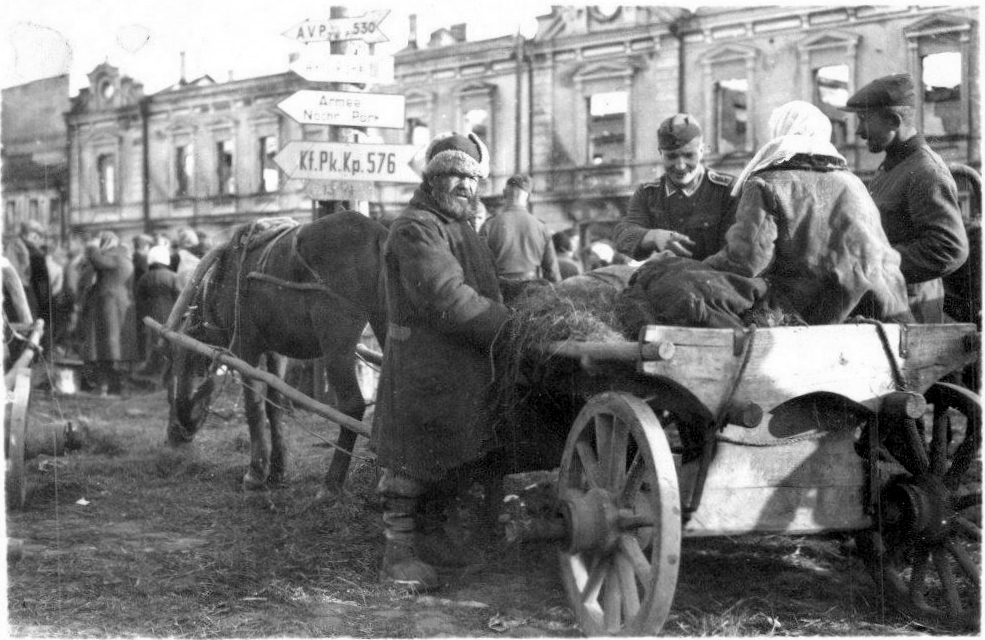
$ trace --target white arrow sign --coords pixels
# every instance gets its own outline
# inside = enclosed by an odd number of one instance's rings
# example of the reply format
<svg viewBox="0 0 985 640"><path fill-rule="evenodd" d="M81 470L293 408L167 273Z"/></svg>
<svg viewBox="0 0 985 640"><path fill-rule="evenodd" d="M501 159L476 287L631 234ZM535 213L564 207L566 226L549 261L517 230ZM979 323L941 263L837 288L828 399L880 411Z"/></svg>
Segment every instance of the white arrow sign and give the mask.
<svg viewBox="0 0 985 640"><path fill-rule="evenodd" d="M309 141L290 141L272 160L292 179L317 180L342 180L410 183L420 182L421 177L411 168L410 163L418 149L414 145L332 143Z"/></svg>
<svg viewBox="0 0 985 640"><path fill-rule="evenodd" d="M301 43L322 42L326 41L330 42L350 40L361 40L368 43L379 43L389 41L379 28L379 24L389 14L389 10L372 10L358 17L321 20L314 21L306 20L290 28L281 35Z"/></svg>
<svg viewBox="0 0 985 640"><path fill-rule="evenodd" d="M285 113L299 124L308 124L389 128L404 129L405 97L401 95L369 93L299 90L276 105Z"/></svg>
<svg viewBox="0 0 985 640"><path fill-rule="evenodd" d="M321 82L333 82L363 84L392 84L394 80L394 58L390 56L312 54L310 48L304 50L298 58L290 64L290 69L307 80Z"/></svg>

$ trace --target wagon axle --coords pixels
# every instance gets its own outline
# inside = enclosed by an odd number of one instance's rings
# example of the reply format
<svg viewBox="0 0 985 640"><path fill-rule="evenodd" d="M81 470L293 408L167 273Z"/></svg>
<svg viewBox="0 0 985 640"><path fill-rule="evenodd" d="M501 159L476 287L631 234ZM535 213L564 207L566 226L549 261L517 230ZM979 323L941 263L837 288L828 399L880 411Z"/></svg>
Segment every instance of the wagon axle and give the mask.
<svg viewBox="0 0 985 640"><path fill-rule="evenodd" d="M525 515L508 523L506 534L508 540L517 542L532 541L558 541L567 553L578 553L587 551L604 552L618 547L620 536L626 532L634 532L654 525L653 518L646 514L640 514L632 509L619 507L615 496L605 489L593 488L583 493L569 492L559 499L548 509L536 516Z"/></svg>

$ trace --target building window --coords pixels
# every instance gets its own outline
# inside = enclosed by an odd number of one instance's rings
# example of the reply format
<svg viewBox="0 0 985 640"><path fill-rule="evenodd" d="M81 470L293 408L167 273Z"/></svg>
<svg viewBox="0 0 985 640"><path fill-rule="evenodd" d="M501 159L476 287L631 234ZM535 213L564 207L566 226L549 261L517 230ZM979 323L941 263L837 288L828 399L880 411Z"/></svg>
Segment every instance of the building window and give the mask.
<svg viewBox="0 0 985 640"><path fill-rule="evenodd" d="M748 80L744 78L731 78L718 81L715 87L715 141L717 153L726 154L738 151L748 150Z"/></svg>
<svg viewBox="0 0 985 640"><path fill-rule="evenodd" d="M99 186L99 203L103 205L116 204L116 173L115 158L113 154L100 154L97 159L97 167Z"/></svg>
<svg viewBox="0 0 985 640"><path fill-rule="evenodd" d="M194 164L194 158L191 145L183 145L176 147L175 158L175 168L176 182L175 197L188 197L191 193L191 189Z"/></svg>
<svg viewBox="0 0 985 640"><path fill-rule="evenodd" d="M34 198L29 200L29 205L28 216L30 220L39 221L39 214L40 212L38 199Z"/></svg>
<svg viewBox="0 0 985 640"><path fill-rule="evenodd" d="M840 146L846 143L848 130L846 116L846 112L839 110L847 104L850 70L848 64L822 67L814 70L814 104L830 119L832 126L832 143L836 146Z"/></svg>
<svg viewBox="0 0 985 640"><path fill-rule="evenodd" d="M13 200L8 200L5 204L5 214L4 225L6 229L13 229L16 224L16 202Z"/></svg>
<svg viewBox="0 0 985 640"><path fill-rule="evenodd" d="M407 143L417 147L424 147L430 142L430 131L426 122L419 118L407 118L406 125Z"/></svg>
<svg viewBox="0 0 985 640"><path fill-rule="evenodd" d="M973 80L971 74L975 67L972 63L977 53L976 22L963 16L946 14L935 14L926 17L904 28L903 32L908 42L910 55L909 66L918 84L916 94L917 128L929 137L949 136L963 141L958 144L964 148L971 139L973 116L978 107L972 104L969 88ZM965 154L966 148L956 151L956 157Z"/></svg>
<svg viewBox="0 0 985 640"><path fill-rule="evenodd" d="M273 159L278 151L278 142L276 136L264 136L259 138L260 193L271 193L276 192L279 188L279 182L280 176L278 168Z"/></svg>
<svg viewBox="0 0 985 640"><path fill-rule="evenodd" d="M483 141L488 146L490 142L488 138L489 132L489 112L484 109L471 109L464 114L465 130L473 133Z"/></svg>
<svg viewBox="0 0 985 640"><path fill-rule="evenodd" d="M595 165L623 163L626 159L626 121L628 105L628 91L613 91L612 92L596 93L588 97L588 132L589 154L591 164Z"/></svg>
<svg viewBox="0 0 985 640"><path fill-rule="evenodd" d="M56 225L61 219L60 210L60 198L51 198L49 201L49 216L48 225Z"/></svg>
<svg viewBox="0 0 985 640"><path fill-rule="evenodd" d="M960 52L954 51L929 54L921 58L923 89L923 131L925 135L948 135L961 133L961 107L962 61Z"/></svg>
<svg viewBox="0 0 985 640"><path fill-rule="evenodd" d="M227 140L216 143L216 163L218 190L218 195L231 195L235 193L235 185L233 147L232 141Z"/></svg>

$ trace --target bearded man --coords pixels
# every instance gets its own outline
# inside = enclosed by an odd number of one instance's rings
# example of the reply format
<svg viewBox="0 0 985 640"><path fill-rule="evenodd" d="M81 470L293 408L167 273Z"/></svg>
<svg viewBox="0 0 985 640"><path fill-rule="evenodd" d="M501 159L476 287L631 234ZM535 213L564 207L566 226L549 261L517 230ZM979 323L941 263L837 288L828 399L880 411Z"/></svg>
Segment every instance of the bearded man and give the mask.
<svg viewBox="0 0 985 640"><path fill-rule="evenodd" d="M439 586L435 565L466 565L466 554L446 530L447 515L461 484L468 478L470 465L478 462L494 446L492 426L483 408L484 392L492 380L488 354L508 315L499 290L493 255L470 223L477 207L479 185L489 174L488 150L477 136L449 133L434 138L425 154L424 178L404 212L392 224L384 253L387 309L390 321L370 445L383 469L378 491L383 499L386 544L380 580L401 588L424 591Z"/></svg>

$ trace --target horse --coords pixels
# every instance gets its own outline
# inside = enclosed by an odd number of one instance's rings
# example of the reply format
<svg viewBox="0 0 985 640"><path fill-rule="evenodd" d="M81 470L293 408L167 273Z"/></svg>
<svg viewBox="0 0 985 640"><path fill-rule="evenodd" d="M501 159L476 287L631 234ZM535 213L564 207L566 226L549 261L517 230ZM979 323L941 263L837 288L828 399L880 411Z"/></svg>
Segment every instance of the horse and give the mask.
<svg viewBox="0 0 985 640"><path fill-rule="evenodd" d="M381 260L387 229L355 211L341 211L303 225L288 219L270 219L240 226L228 242L207 253L169 316L168 326L206 344L228 349L235 356L257 368L263 359L267 371L283 378L288 358L303 359L324 357L327 379L336 394L340 411L361 421L366 405L355 372L355 349L367 322L383 345L387 324ZM209 358L172 344L171 363L165 379L169 397L168 443L175 446L192 441L206 417L216 383ZM243 393L250 438L250 463L243 479L243 489L254 490L282 482L286 465L284 446L280 432L281 394L258 381L246 380ZM342 491L357 433L340 426L336 449L325 477L325 489L330 493ZM269 429L269 445L264 434Z"/></svg>

